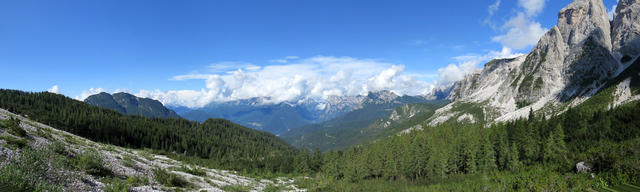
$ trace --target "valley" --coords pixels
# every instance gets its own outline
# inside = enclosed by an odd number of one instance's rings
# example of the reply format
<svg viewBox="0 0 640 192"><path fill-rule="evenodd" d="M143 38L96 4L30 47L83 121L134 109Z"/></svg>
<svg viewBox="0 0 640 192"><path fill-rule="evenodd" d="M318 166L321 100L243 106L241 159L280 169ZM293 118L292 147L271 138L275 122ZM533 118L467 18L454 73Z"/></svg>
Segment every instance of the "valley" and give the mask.
<svg viewBox="0 0 640 192"><path fill-rule="evenodd" d="M496 31L508 31L505 35L493 37L491 41L502 43L502 52L489 51L487 55L468 54L452 58L461 62L438 69L436 76L427 70L405 72L404 60L365 59L317 56L308 58L293 56L270 60L266 65L228 61L212 64L201 70L189 65L191 72L171 77L165 87L199 87L192 80L202 80L206 88L174 90L140 90L136 93L127 89L90 89L73 98L55 86L47 91L32 91L28 89L0 88L0 191L280 191L640 191L640 0L619 0L609 9L611 2L602 0L574 0L562 3L553 26L545 28L533 20L549 17L538 16L547 2L559 8L559 2L521 0L502 4L500 0L488 7L489 16L481 23ZM493 23L499 7L511 5L516 14L500 28ZM504 41L512 33L537 40L513 51ZM446 48L430 41L412 41L411 46L421 47L424 53ZM525 34L521 26L541 33L537 35ZM388 23L386 18L377 20L386 27L403 22ZM301 38L292 45L302 46L305 39ZM485 47L487 42L474 42L475 46ZM193 61L182 58L177 60L188 63ZM358 49L370 45L358 44ZM226 34L234 37L243 33ZM368 38L359 34L352 37Z"/></svg>

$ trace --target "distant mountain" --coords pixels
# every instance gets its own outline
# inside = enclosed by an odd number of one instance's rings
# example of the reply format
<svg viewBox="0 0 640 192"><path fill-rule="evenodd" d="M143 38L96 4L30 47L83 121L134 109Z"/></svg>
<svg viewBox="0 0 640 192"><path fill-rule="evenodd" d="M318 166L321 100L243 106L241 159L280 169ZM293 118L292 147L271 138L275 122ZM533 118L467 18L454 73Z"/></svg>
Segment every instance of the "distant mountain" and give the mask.
<svg viewBox="0 0 640 192"><path fill-rule="evenodd" d="M241 100L219 103L212 103L204 107L181 113L181 116L190 120L203 121L209 118L224 118L248 127L273 133L278 135L305 125L327 121L339 117L348 112L362 108L366 105L373 104L383 104L394 103L394 105L410 102L424 102L425 98L405 96L401 97L389 91L380 91L357 96L332 96L322 100L306 99L293 102L271 103L264 103L270 98L256 98Z"/></svg>
<svg viewBox="0 0 640 192"><path fill-rule="evenodd" d="M293 129L281 135L281 137L296 147L312 149L318 148L323 151L329 149L339 149L358 144L366 143L375 139L393 135L404 129L395 129L395 125L409 120L414 117L422 117L430 115L438 108L448 101L442 100L427 100L421 97L407 96L398 96L390 92L379 92L377 93L371 93L362 99L361 105L357 108L337 118L321 123L307 125ZM411 106L412 109L406 110L400 106Z"/></svg>
<svg viewBox="0 0 640 192"><path fill-rule="evenodd" d="M498 59L488 62L480 72L467 75L465 79L455 83L447 98L454 101L440 109L430 118L425 121L431 126L448 121L464 121L484 123L510 120L527 116L532 109L548 116L564 112L568 107L577 105L596 94L610 87L618 87L610 94L613 99L610 105L614 106L618 103L639 99L634 91L639 78L637 71L638 56L640 56L640 2L632 0L621 0L618 4L613 21L609 20L606 8L601 0L576 0L559 12L558 24L550 29L539 41L529 54L509 59Z"/></svg>
<svg viewBox="0 0 640 192"><path fill-rule="evenodd" d="M292 128L307 124L313 121L312 117L304 116L309 114L304 107L285 103L261 105L258 104L249 100L243 100L240 101L212 104L202 108L183 113L182 116L190 120L203 121L210 118L224 118L248 127L273 133L278 134Z"/></svg>
<svg viewBox="0 0 640 192"><path fill-rule="evenodd" d="M138 115L146 117L169 118L180 118L180 116L175 112L163 106L163 104L156 100L145 98L140 98L130 94L121 92L119 93L114 93L113 95L103 92L87 97L84 101L85 103L100 107L111 109L116 111L122 114L129 115Z"/></svg>

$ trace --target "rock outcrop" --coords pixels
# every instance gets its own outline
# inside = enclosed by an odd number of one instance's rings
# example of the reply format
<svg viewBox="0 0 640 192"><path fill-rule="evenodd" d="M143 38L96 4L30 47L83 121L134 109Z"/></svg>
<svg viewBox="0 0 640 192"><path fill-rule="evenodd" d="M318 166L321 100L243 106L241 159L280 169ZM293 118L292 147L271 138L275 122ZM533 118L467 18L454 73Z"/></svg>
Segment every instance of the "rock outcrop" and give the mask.
<svg viewBox="0 0 640 192"><path fill-rule="evenodd" d="M632 57L640 55L640 6L640 1L636 0L619 0L612 23L612 28L611 35L613 50L620 53L620 58L623 63L629 62Z"/></svg>

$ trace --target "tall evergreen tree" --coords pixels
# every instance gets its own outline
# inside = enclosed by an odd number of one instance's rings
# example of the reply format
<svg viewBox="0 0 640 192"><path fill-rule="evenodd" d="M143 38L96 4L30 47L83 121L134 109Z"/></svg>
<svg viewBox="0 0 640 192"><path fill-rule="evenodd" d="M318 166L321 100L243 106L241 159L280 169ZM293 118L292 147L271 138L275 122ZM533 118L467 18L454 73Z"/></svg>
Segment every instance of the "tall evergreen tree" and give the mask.
<svg viewBox="0 0 640 192"><path fill-rule="evenodd" d="M515 144L517 143L512 143L510 148L509 150L508 157L507 168L512 171L516 171L520 169L522 165L522 164L520 161L518 149L518 146Z"/></svg>

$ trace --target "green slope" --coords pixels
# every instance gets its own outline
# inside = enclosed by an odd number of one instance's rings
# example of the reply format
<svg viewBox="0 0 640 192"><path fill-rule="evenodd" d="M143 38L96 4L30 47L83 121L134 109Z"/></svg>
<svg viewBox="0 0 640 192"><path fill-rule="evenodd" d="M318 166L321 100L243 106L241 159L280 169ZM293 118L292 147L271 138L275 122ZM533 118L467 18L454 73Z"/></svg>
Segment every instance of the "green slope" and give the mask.
<svg viewBox="0 0 640 192"><path fill-rule="evenodd" d="M223 119L210 119L202 123L179 119L148 118L144 117L123 115L111 110L93 106L61 95L44 92L36 93L0 89L0 107L15 113L26 115L30 118L72 133L95 141L127 147L156 149L161 151L206 159L212 164L222 168L241 169L265 169L273 171L288 171L288 164L292 159L291 155L295 152L294 148L272 134L255 130L238 125Z"/></svg>

